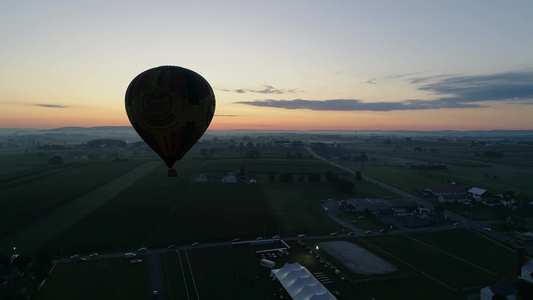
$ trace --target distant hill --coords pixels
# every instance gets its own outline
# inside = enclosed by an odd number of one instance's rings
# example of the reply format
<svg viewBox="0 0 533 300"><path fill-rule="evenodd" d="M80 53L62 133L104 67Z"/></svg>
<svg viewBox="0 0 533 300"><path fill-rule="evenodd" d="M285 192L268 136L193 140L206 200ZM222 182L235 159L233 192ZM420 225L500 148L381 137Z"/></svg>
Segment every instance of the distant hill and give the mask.
<svg viewBox="0 0 533 300"><path fill-rule="evenodd" d="M498 130L476 131L456 131L452 130L432 131L392 130L359 130L355 131L347 130L278 130L274 131L264 130L207 130L205 137L240 135L282 135L289 134L320 135L342 135L358 137L383 136L416 137L445 137L456 138L463 137L473 139L477 138L492 139L496 138L501 139L509 138L514 139L533 139L533 130ZM31 129L9 128L0 128L0 136L21 135L55 134L74 135L82 135L92 137L101 137L129 139L140 139L135 130L130 126L102 126L100 127L65 127L53 129Z"/></svg>

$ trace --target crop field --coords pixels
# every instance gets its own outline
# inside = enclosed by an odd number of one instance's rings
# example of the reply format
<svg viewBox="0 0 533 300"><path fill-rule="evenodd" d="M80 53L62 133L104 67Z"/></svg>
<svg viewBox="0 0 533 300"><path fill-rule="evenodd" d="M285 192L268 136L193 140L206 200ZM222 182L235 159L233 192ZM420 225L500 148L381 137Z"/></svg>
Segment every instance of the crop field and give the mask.
<svg viewBox="0 0 533 300"><path fill-rule="evenodd" d="M462 143L447 141L442 142L419 140L414 140L409 142L399 141L389 144L367 142L353 143L348 143L340 150L336 150L358 154L364 150L371 161L365 163L344 161L343 165L359 171L366 175L377 178L387 183L414 194L428 187L445 186L455 181L459 186L469 187L474 186L481 187L496 193L502 193L509 190L525 197L533 197L533 186L530 181L533 176L533 147L526 145L520 145L470 146ZM448 170L429 170L409 169L404 167L404 163L427 164L431 163L447 165ZM500 159L482 156L488 150L504 153L504 157ZM415 147L422 150L414 151Z"/></svg>
<svg viewBox="0 0 533 300"><path fill-rule="evenodd" d="M149 151L136 153L126 151L112 159L74 160L74 155L82 154L83 150L70 150L63 165L49 165L46 157L31 156L25 151L0 150L0 253L7 256L15 251L29 256L42 251L54 258L89 253L121 253L142 247L166 249L169 244L188 245L192 243L227 242L237 237L252 240L258 237L309 235L325 235L341 229L320 207L321 200L335 199L391 197L400 204L403 199L373 183L355 180L353 175L308 155L302 147L272 147L257 158L248 157L246 149L222 150L205 156L196 148L184 159L177 163L178 178L166 177L166 166ZM450 294L464 297L467 290L496 282L515 273L516 252L471 231L458 229L434 233L373 236L348 239L397 265L400 269L391 277L353 274L332 257L318 251L348 277L344 281L295 242L290 255L276 261L280 268L284 262L301 261L311 272L323 272L334 279L331 287L349 297L387 299L393 292L410 295L409 299L449 299ZM359 155L363 150L371 160L365 163L332 159L340 164L413 194L429 187L446 186L455 181L462 186L480 186L496 193L511 190L523 197L533 196L533 168L529 159L530 148L500 147L507 155L501 160L475 156L486 148L460 146L450 142L404 143L400 145L358 141L337 148ZM165 299L183 299L188 292L193 294L190 284L193 277L201 299L213 299L220 291L234 295L236 299L249 299L251 295L271 295L280 287L268 277L268 270L260 266L254 248L201 247L179 252L166 252L160 256L166 270ZM145 263L133 266L122 259L102 259L76 264L58 264L42 291L39 299L56 299L60 290L73 299L116 298L117 293L131 299L150 297L149 271ZM354 184L353 193L343 193L324 179L327 171ZM255 184L226 184L219 181L225 174L245 169L247 180L255 179ZM449 170L421 170L404 168L404 162L446 164ZM499 217L490 209L476 209L476 218L489 219ZM339 218L349 221L361 215L345 211ZM279 179L282 173L292 173L292 183L282 183ZM308 181L309 174L319 174L322 182L314 184ZM361 222L364 228L377 230L384 225ZM209 182L193 182L202 174L209 178ZM418 146L439 151L412 151ZM184 273L181 267L192 269L193 275ZM312 250L316 243L309 239L308 243ZM205 147L216 149L218 144ZM305 152L297 158L294 153Z"/></svg>

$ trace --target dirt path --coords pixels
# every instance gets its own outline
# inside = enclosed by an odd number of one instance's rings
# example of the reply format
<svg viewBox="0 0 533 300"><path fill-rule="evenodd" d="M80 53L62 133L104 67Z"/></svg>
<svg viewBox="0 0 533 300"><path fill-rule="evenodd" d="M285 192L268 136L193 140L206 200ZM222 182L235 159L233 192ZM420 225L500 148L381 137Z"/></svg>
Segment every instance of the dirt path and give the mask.
<svg viewBox="0 0 533 300"><path fill-rule="evenodd" d="M160 165L160 161L148 161L133 170L78 198L67 203L49 214L45 215L28 225L2 238L0 242L0 253L12 253L14 246L24 244L26 249L19 249L23 255L32 255L49 240L59 233L75 224L75 223L102 206L119 193ZM31 244L26 241L32 240Z"/></svg>

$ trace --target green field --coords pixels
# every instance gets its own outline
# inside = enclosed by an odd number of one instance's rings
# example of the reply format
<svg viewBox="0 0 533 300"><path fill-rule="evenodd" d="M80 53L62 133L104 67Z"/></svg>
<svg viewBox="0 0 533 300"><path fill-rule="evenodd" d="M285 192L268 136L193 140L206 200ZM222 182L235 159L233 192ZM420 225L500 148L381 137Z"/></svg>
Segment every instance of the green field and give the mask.
<svg viewBox="0 0 533 300"><path fill-rule="evenodd" d="M482 237L474 232L459 229L432 233L397 236L354 238L346 240L365 247L398 267L396 273L380 275L364 275L352 273L344 267L341 262L321 251L317 252L347 277L343 280L331 269L326 267L313 255L309 255L306 249L291 241L290 255L274 259L277 268L286 263L300 262L312 273L321 272L333 282L325 286L331 291L338 291L347 299L392 299L400 293L410 299L449 299L453 296L459 299L488 284L513 276L515 268L516 254L513 250ZM187 295L192 298L215 299L225 294L227 299L246 299L259 297L263 299L277 299L271 295L281 287L269 278L269 270L259 265L259 257L255 254L256 250L268 249L269 245L237 247L196 248L185 251L172 251L162 254L162 266L165 276L165 299L187 299ZM146 290L149 275L145 261L140 265L130 265L122 258L116 259L92 260L81 263L60 264L56 266L38 299L55 299L54 291L63 290L65 295L78 299L81 290L92 294L95 289L100 299L114 299L103 294L115 295L106 284L112 277L126 271L129 275L118 278L117 286L127 287L127 282L135 282L138 294L130 293L128 299L144 299L147 290L140 291L139 285ZM323 241L309 239L306 243L312 250ZM69 281L73 276L78 276L81 280ZM90 281L91 275L99 280Z"/></svg>
<svg viewBox="0 0 533 300"><path fill-rule="evenodd" d="M97 261L92 261L84 263L76 263L56 265L39 294L37 299L85 299L89 300L96 299L148 299L151 295L148 268L148 264L142 264L134 265L123 259L102 259Z"/></svg>
<svg viewBox="0 0 533 300"><path fill-rule="evenodd" d="M261 237L327 234L339 230L339 225L320 209L320 200L392 196L399 203L398 195L366 181L355 181L352 174L306 155L295 155L304 151L303 147L274 147L257 148L261 153L260 158L249 158L239 147L225 148L217 144L201 144L175 166L180 176L173 178L166 177L166 168L153 153L127 150L116 151L111 158L80 161L74 159L82 150L69 150L63 165L49 165L47 157L33 156L22 150L0 150L0 253L5 256L17 253L30 257L42 251L53 258L77 254L126 252L143 247L165 249L169 244L188 245L194 242L204 243ZM328 258L348 277L346 281L335 279L332 288L350 297L385 299L395 293L418 296L409 299L449 299L450 295L462 297L469 293L463 291L494 283L514 274L516 255L512 249L493 242L476 233L464 229L425 234L370 237L350 240L395 263L400 268L394 278L352 274L332 257ZM338 147L335 151L359 153L364 150L373 161L363 164L339 159L339 163L413 194L427 187L444 186L451 182L487 188L495 192L513 190L525 201L532 193L530 182L532 167L526 158L531 148L507 148L505 160L491 160L472 154L483 150L447 142L412 142L394 145L358 140ZM181 300L187 287L180 270L182 266L191 266L202 299L213 299L220 290L232 294L238 299L249 299L251 295L271 295L278 287L268 279L268 273L260 266L252 248L196 248L186 252L168 252L161 256L167 272L165 297ZM145 298L150 295L149 273L146 264L130 265L121 258L75 264L59 264L48 279L38 299L56 299L59 291L65 291L75 299L82 290L83 297L105 299L109 295L133 295L127 299ZM294 251L282 261L292 262L302 260L309 270L336 275L295 243ZM257 184L226 184L219 182L223 175L243 168L248 180L254 179ZM339 178L354 182L353 192L346 194L324 180L328 170ZM448 164L449 170L425 171L402 168L404 162ZM477 218L491 220L500 216L491 210L479 208L469 209ZM412 148L418 145L439 148L439 153L413 153ZM383 224L361 219L361 228L377 231ZM281 173L292 173L293 183L281 183L278 178ZM338 216L348 222L361 214L345 212ZM308 181L309 174L319 174L322 182L314 184ZM216 150L207 157L200 155L200 146ZM208 182L193 182L201 173L212 179ZM87 285L90 276L102 278ZM136 282L134 291L126 291L132 282ZM185 264L183 258L185 254L191 260ZM120 277L122 271L130 275ZM116 277L119 282L110 285Z"/></svg>

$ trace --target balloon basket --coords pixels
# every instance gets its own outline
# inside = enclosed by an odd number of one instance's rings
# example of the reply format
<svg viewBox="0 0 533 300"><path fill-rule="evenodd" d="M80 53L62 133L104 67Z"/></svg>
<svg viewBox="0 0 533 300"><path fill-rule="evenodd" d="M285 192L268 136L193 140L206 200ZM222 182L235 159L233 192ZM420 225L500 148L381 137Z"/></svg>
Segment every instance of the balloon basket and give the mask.
<svg viewBox="0 0 533 300"><path fill-rule="evenodd" d="M174 169L169 169L167 174L169 178L170 177L177 177L177 171Z"/></svg>

